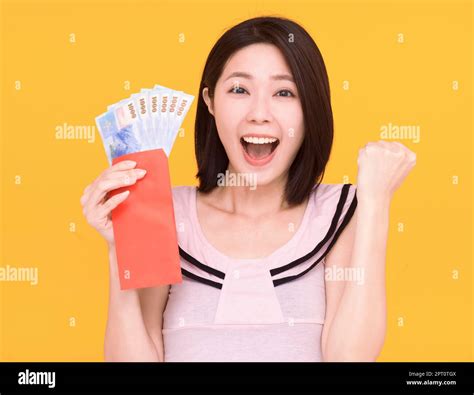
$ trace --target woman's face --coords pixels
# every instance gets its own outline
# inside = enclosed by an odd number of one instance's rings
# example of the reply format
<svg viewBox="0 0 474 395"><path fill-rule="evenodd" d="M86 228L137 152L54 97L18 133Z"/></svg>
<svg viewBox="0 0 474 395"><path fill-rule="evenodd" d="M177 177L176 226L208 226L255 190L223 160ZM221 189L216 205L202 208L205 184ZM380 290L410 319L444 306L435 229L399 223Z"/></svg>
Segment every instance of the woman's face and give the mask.
<svg viewBox="0 0 474 395"><path fill-rule="evenodd" d="M229 59L216 85L213 101L209 98L207 88L203 89L203 96L210 112L214 115L218 133L229 159L229 170L238 173L251 173L256 177L257 185L267 185L275 181L286 181L287 173L303 141L304 129L303 115L299 96L290 71L283 56L277 47L269 44L252 44L234 53Z"/></svg>

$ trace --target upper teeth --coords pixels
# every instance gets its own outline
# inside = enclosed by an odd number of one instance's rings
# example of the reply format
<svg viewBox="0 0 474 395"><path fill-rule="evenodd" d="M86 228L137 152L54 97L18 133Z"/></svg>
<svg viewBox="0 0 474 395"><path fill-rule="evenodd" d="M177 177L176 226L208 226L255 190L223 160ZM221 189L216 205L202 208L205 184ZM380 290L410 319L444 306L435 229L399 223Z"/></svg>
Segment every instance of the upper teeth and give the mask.
<svg viewBox="0 0 474 395"><path fill-rule="evenodd" d="M274 142L278 140L275 138L249 137L243 137L243 140L248 143L257 144L266 144Z"/></svg>

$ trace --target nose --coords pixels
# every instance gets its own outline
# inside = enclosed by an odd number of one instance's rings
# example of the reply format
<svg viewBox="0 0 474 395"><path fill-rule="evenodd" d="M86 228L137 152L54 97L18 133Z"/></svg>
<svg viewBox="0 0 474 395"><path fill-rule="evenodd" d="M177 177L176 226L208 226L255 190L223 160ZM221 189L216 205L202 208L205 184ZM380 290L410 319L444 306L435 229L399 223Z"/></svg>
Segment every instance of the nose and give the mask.
<svg viewBox="0 0 474 395"><path fill-rule="evenodd" d="M254 95L254 99L250 103L250 107L247 116L247 121L249 122L262 123L271 122L273 118L270 106L270 101L268 97L266 97L262 94L258 95Z"/></svg>

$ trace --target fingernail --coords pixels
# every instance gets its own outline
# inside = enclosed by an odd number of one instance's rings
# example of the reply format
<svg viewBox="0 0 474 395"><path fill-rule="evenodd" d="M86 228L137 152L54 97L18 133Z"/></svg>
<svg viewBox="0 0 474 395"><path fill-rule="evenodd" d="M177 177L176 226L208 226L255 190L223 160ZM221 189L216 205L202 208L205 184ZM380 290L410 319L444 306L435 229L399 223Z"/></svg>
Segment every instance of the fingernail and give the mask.
<svg viewBox="0 0 474 395"><path fill-rule="evenodd" d="M136 171L139 177L143 177L146 173L146 170L142 169L140 169L136 170Z"/></svg>
<svg viewBox="0 0 474 395"><path fill-rule="evenodd" d="M134 161L128 160L127 162L126 160L127 165L134 166L136 166L137 163Z"/></svg>

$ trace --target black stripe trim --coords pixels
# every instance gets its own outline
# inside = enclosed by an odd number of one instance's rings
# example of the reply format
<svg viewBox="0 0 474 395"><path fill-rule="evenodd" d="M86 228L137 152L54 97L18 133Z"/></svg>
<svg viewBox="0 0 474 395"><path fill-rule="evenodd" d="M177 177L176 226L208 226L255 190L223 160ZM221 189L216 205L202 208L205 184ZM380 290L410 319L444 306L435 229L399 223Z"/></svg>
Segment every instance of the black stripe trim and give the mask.
<svg viewBox="0 0 474 395"><path fill-rule="evenodd" d="M219 278L224 279L225 277L225 273L204 264L200 262L196 259L183 250L182 248L178 246L179 248L179 253L181 257L191 264L206 272L215 276Z"/></svg>
<svg viewBox="0 0 474 395"><path fill-rule="evenodd" d="M305 255L283 266L270 270L271 277L273 276L290 269L306 261L318 253L319 251L325 244L331 238L335 231L349 192L350 186L351 184L344 184L343 188L342 188L338 204L329 229L323 240L311 251Z"/></svg>
<svg viewBox="0 0 474 395"><path fill-rule="evenodd" d="M222 288L222 284L211 280L200 277L182 268L181 267L181 271L183 275L197 281L210 286L220 289Z"/></svg>
<svg viewBox="0 0 474 395"><path fill-rule="evenodd" d="M332 247L336 242L339 236L349 222L353 215L357 206L357 198L356 194L355 194L350 206L344 218L333 239L324 252L321 257L308 268L301 272L295 275L273 280L274 287L288 282L296 279L302 276L308 272L316 266L328 253Z"/></svg>

